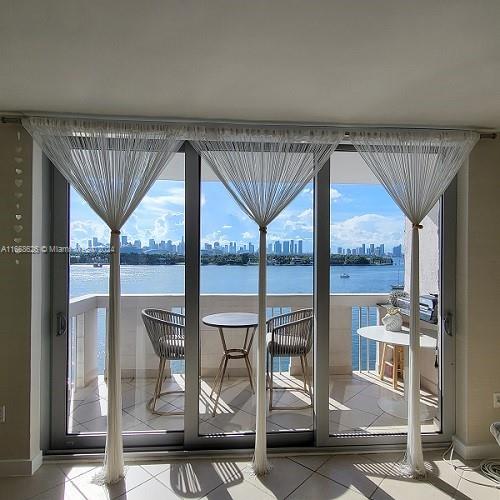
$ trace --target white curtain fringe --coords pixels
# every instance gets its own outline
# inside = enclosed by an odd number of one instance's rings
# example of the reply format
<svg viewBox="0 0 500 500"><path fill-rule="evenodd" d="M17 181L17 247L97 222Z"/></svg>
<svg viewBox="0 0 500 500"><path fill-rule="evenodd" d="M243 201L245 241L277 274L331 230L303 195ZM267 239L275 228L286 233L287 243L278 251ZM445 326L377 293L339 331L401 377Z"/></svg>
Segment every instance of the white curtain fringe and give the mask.
<svg viewBox="0 0 500 500"><path fill-rule="evenodd" d="M416 478L425 477L426 472L423 459L420 417L420 367L419 256L419 231L423 219L438 201L455 176L479 138L478 133L463 131L447 131L373 130L356 130L350 133L350 139L358 152L412 224L410 299L410 320L409 373L406 378L408 395L408 422L407 451L405 457L405 473Z"/></svg>
<svg viewBox="0 0 500 500"><path fill-rule="evenodd" d="M85 120L62 120L54 118L32 118L22 121L25 127L60 172L110 228L110 263L108 325L106 340L106 360L108 393L107 404L107 427L104 466L99 481L109 484L117 481L124 476L122 429L122 406L120 340L120 244L119 231L183 142L178 137L178 130L146 123L139 124L120 122L100 122Z"/></svg>

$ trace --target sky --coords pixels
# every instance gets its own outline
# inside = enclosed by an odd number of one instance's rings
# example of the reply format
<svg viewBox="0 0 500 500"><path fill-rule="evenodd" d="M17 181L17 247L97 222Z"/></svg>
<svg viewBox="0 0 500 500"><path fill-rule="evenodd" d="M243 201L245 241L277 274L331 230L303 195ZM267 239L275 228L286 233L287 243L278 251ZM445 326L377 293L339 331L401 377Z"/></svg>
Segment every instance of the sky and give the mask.
<svg viewBox="0 0 500 500"><path fill-rule="evenodd" d="M353 248L372 243L376 246L383 243L387 252L403 241L404 216L381 185L330 184L331 226L331 249L336 252L338 246ZM183 181L158 180L153 186L122 229L122 234L128 237L129 243L139 238L145 246L152 237L157 242L171 240L176 244L184 234L184 185ZM219 181L202 181L201 218L201 243L218 241L223 245L233 241L239 246L251 242L258 248L258 229L255 223L243 212ZM310 183L297 197L268 227L268 243L278 240L302 239L304 252L312 252L313 222L313 189ZM86 249L88 240L96 236L101 243L109 242L109 230L83 199L72 188L70 208L70 235L72 248L78 243Z"/></svg>

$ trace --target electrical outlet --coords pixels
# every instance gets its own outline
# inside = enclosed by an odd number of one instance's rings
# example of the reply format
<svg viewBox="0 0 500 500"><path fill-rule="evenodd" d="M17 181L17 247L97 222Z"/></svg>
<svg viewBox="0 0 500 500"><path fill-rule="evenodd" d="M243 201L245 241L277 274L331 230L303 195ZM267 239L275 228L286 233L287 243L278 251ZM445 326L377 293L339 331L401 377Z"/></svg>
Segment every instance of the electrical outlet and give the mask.
<svg viewBox="0 0 500 500"><path fill-rule="evenodd" d="M493 408L500 408L500 393L493 393Z"/></svg>
<svg viewBox="0 0 500 500"><path fill-rule="evenodd" d="M6 409L5 405L0 405L0 423L5 423L6 419Z"/></svg>

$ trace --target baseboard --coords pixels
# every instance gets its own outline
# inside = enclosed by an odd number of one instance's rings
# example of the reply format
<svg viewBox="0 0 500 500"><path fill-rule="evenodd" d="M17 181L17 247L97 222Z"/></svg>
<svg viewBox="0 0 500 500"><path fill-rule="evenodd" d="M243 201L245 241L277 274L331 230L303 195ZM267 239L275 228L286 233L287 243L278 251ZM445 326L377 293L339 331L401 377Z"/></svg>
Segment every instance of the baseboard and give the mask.
<svg viewBox="0 0 500 500"><path fill-rule="evenodd" d="M40 450L33 458L29 459L4 460L0 460L0 477L19 476L30 476L34 474L42 464L43 458L42 452Z"/></svg>
<svg viewBox="0 0 500 500"><path fill-rule="evenodd" d="M500 457L500 447L495 441L491 442L468 445L465 444L460 440L456 437L453 438L454 451L464 459L488 459Z"/></svg>

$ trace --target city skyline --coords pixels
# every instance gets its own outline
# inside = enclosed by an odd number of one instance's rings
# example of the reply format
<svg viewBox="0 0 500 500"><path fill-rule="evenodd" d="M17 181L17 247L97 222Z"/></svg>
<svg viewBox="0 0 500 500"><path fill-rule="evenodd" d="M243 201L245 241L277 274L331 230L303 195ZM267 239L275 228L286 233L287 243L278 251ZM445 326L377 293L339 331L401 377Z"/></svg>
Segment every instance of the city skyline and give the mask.
<svg viewBox="0 0 500 500"><path fill-rule="evenodd" d="M183 238L178 243L171 240L162 240L158 242L153 239L149 239L148 244L144 246L141 240L128 241L128 235L121 235L121 247L122 251L127 252L134 250L138 250L148 252L158 250L181 255L185 255L185 242ZM338 247L335 249L330 247L330 253L342 255L381 256L389 255L395 257L403 257L402 243L393 247L391 251L386 251L384 243L378 245L371 243L369 244L362 244L361 247L351 248ZM238 247L237 242L231 242L227 245L222 245L217 240L211 243L205 242L200 248L200 252L207 255L248 253L253 254L259 252L259 247L250 242ZM303 251L303 240L288 240L282 241L277 240L267 245L267 253L277 255L303 255L308 253ZM104 249L109 248L109 243L100 242L97 237L93 237L87 241L87 247L83 248L78 242L72 249L78 251L94 249Z"/></svg>
<svg viewBox="0 0 500 500"><path fill-rule="evenodd" d="M400 210L380 185L337 185L331 184L330 188L331 210L331 247L356 248L374 241L378 247L382 243L387 250L403 243L404 218ZM157 181L122 228L122 235L126 235L128 244L140 240L143 245L151 239L178 244L184 235L184 183L179 181ZM201 204L201 244L219 242L222 248L234 241L238 247L251 244L258 247L258 227L239 207L221 183L215 182L203 182ZM302 240L302 253L311 253L313 240L313 194L312 185L308 185L297 197L268 227L268 244L274 245L276 241ZM75 247L77 242L83 249L87 247L87 241L95 236L102 242L109 242L109 229L94 213L82 198L72 189L71 194L71 246Z"/></svg>

